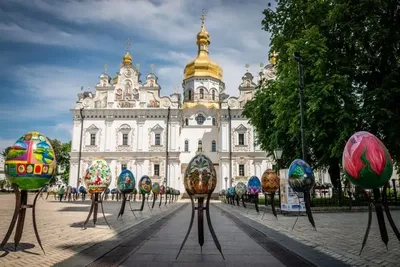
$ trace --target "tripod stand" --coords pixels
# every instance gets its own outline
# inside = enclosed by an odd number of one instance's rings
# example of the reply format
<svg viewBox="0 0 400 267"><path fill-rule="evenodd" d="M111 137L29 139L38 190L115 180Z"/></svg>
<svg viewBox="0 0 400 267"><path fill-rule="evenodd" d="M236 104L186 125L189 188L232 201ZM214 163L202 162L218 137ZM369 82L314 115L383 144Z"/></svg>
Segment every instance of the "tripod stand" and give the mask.
<svg viewBox="0 0 400 267"><path fill-rule="evenodd" d="M83 228L86 229L86 225L88 222L93 212L93 220L94 226L96 226L98 209L98 204L100 203L102 209L102 213L105 221L106 223L109 227L111 230L111 228L105 216L104 212L103 201L101 195L99 199L99 195L102 193L95 193L93 198L93 194L92 196L92 201L89 213L87 218L83 225Z"/></svg>

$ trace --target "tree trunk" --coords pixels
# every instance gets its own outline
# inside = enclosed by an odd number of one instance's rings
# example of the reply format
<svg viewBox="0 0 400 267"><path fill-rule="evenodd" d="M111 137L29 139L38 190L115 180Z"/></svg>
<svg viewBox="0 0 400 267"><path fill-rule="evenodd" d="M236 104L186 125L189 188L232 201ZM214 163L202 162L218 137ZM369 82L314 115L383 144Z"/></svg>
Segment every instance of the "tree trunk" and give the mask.
<svg viewBox="0 0 400 267"><path fill-rule="evenodd" d="M328 170L332 184L337 190L338 188L339 206L342 206L342 187L340 179L340 168L339 163L335 160L331 162L329 167Z"/></svg>

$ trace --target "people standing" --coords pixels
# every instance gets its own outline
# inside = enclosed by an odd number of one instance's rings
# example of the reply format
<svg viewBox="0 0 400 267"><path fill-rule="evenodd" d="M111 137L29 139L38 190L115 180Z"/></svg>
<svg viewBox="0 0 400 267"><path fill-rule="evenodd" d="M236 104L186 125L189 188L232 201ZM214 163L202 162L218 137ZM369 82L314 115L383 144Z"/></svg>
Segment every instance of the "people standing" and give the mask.
<svg viewBox="0 0 400 267"><path fill-rule="evenodd" d="M64 186L62 186L59 190L58 195L59 193L59 200L61 203L64 194L65 192Z"/></svg>

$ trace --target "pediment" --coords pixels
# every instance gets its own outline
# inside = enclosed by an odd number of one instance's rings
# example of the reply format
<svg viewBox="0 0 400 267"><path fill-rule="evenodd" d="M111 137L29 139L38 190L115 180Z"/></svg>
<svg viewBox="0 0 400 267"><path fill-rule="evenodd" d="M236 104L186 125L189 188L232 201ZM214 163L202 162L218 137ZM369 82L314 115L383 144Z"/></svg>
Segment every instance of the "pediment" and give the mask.
<svg viewBox="0 0 400 267"><path fill-rule="evenodd" d="M246 132L247 130L247 128L242 124L241 124L234 130L237 132Z"/></svg>
<svg viewBox="0 0 400 267"><path fill-rule="evenodd" d="M150 131L157 132L162 132L164 129L158 124L156 125L150 129L152 130Z"/></svg>

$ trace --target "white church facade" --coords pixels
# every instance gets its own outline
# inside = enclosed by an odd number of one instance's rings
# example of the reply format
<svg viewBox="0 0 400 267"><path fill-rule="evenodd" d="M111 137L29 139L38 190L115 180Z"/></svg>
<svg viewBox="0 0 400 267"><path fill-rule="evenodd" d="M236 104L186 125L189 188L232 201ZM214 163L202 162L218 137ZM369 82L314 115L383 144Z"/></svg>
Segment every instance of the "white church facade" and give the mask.
<svg viewBox="0 0 400 267"><path fill-rule="evenodd" d="M106 71L100 75L99 81L95 87L95 92L81 92L75 107L72 111L73 119L73 127L70 176L69 182L72 187L81 186L80 180L91 161L99 156L108 162L112 172L112 180L110 188L116 188L116 179L122 170L127 168L132 171L138 181L142 175L147 175L155 182L163 183L184 193L183 180L185 168L198 151L212 159L218 175L218 181L215 193L241 181L247 183L248 178L253 175L260 177L267 168L271 168L274 163L256 144L253 128L242 114L244 104L252 99L257 82L274 79L274 64L269 64L261 71L257 80L248 71L242 78L242 82L238 87L237 96L226 96L222 68L210 59L208 51L210 37L202 22L201 31L197 35L198 52L196 58L187 64L184 70L183 94L174 93L169 96L161 96L161 87L153 70L146 75L145 80L141 82L139 69L132 64L132 57L128 49L125 55L119 71L115 77L110 77Z"/></svg>

